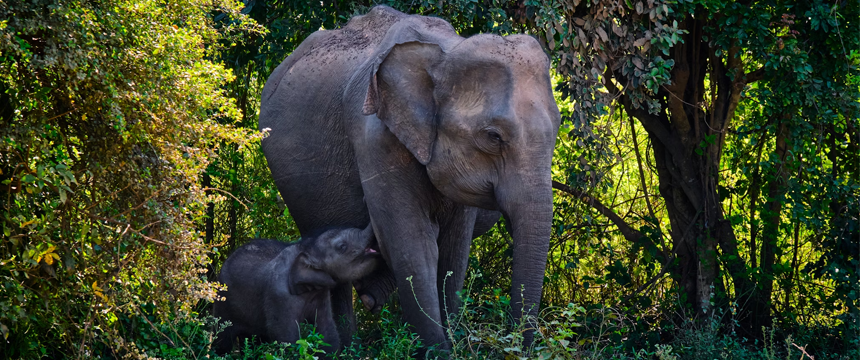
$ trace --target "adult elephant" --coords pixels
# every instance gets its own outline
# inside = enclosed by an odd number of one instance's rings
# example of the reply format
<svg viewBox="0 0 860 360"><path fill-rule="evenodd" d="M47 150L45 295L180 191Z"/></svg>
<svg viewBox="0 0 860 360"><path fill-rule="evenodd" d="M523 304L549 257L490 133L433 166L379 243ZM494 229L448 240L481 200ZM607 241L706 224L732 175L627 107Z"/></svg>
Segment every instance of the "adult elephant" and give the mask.
<svg viewBox="0 0 860 360"><path fill-rule="evenodd" d="M314 32L276 68L266 83L261 98L260 127L272 129L261 144L280 192L301 233L328 226L364 227L370 220L399 292L404 316L426 343L446 345L440 304L448 303L453 314L457 290L463 286L475 221L486 222L488 212L480 209L497 210L509 221L513 234L513 260L512 297L514 309L535 313L540 299L552 219L551 159L560 118L551 90L548 59L536 40L528 36L478 35L463 39L447 22L436 18L407 15L380 5L366 15L353 17L343 29ZM333 291L334 312L352 318L351 287L347 284ZM350 336L347 328L340 336Z"/></svg>

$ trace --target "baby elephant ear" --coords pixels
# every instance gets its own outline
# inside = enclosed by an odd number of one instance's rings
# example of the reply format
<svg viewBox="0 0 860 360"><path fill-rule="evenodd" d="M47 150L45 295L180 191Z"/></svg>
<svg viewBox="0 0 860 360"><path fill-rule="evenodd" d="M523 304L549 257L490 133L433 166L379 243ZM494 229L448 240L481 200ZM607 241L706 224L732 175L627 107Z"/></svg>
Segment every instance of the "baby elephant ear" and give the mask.
<svg viewBox="0 0 860 360"><path fill-rule="evenodd" d="M291 295L300 295L309 292L333 288L336 284L335 280L325 272L321 270L312 267L307 253L303 252L296 257L290 270L288 288Z"/></svg>
<svg viewBox="0 0 860 360"><path fill-rule="evenodd" d="M378 118L382 120L390 130L422 164L426 165L430 160L432 148L436 138L436 104L433 96L434 88L434 81L430 73L435 65L441 61L443 53L439 45L414 41L393 45L389 53L385 55L370 79L363 108L364 115L376 113Z"/></svg>

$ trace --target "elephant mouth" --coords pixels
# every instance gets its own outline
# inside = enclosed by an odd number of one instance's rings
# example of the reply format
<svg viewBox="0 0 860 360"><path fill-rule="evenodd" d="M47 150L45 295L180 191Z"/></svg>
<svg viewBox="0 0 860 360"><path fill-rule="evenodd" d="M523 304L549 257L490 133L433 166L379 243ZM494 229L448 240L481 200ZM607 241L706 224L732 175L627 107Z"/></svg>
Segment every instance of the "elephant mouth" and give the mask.
<svg viewBox="0 0 860 360"><path fill-rule="evenodd" d="M381 255L379 251L378 242L374 239L364 250L364 254L367 256L377 256Z"/></svg>

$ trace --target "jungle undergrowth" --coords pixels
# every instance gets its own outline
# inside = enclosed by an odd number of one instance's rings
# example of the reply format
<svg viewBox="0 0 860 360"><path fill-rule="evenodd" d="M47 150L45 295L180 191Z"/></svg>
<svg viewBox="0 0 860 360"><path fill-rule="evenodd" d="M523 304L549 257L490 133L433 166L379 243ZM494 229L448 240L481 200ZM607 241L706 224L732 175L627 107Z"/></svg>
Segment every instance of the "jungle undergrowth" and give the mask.
<svg viewBox="0 0 860 360"><path fill-rule="evenodd" d="M401 359L405 358L498 359L619 359L700 360L729 359L780 360L848 360L852 354L827 351L810 354L808 344L816 341L816 332L788 334L777 328L762 328L764 341L750 341L733 332L737 322L731 311L717 312L702 320L666 321L663 329L668 338L659 337L657 341L643 340L642 334L655 329L643 329L620 308L593 305L585 306L570 303L565 306L545 306L537 317L515 322L511 310L511 298L503 289L494 289L490 292L472 293L473 285L483 275L474 270L469 276L463 291L458 292L462 306L456 314L445 313L446 319L442 324L451 345L450 352L440 352L431 348L422 352L423 342L401 318L397 296L386 304L378 315L372 315L357 303L358 329L351 344L333 356L340 359ZM242 347L220 358L211 352L211 342L220 329L215 319L209 316L195 319L185 319L174 324L159 324L168 336L157 341L138 345L143 349L140 358L183 359L317 359L325 357L323 339L310 325L304 324L302 330L303 338L292 344L262 343L246 340ZM525 346L524 333L534 329L534 340L531 346ZM160 336L151 330L149 336L153 338Z"/></svg>

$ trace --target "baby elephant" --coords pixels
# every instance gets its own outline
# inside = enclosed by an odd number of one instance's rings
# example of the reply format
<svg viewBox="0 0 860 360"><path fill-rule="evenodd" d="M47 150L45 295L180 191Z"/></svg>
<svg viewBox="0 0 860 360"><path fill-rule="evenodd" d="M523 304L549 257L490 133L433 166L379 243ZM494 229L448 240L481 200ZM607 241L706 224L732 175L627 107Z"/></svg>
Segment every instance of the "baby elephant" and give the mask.
<svg viewBox="0 0 860 360"><path fill-rule="evenodd" d="M372 229L370 225L365 229L349 228L330 229L317 236L306 237L294 244L287 244L273 240L259 239L254 240L236 250L224 263L219 276L219 281L227 286L227 291L219 293L227 300L215 301L212 313L223 321L231 321L232 325L221 333L216 341L216 352L222 354L229 351L237 338L242 340L255 334L262 341L294 342L299 339L299 322L306 321L315 324L317 330L332 349L339 349L340 341L331 309L330 290L335 284L356 280L371 273L380 261L379 253L370 246L375 243Z"/></svg>

